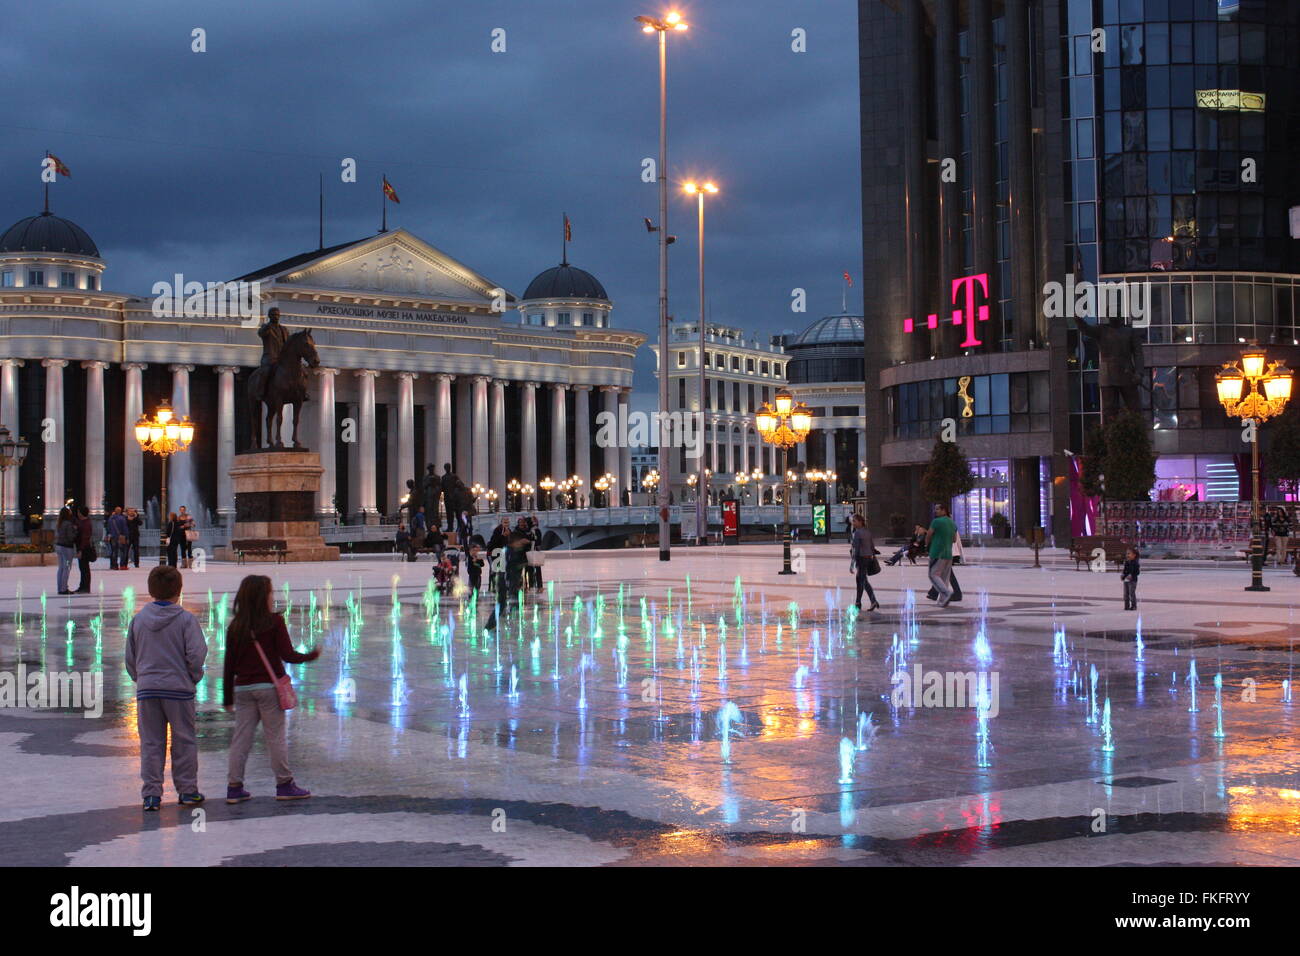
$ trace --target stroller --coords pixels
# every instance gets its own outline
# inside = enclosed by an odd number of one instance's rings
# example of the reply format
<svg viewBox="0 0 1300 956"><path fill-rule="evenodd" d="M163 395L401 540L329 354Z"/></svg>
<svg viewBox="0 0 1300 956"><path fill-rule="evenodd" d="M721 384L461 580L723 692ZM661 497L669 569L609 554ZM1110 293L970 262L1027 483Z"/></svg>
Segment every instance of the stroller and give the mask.
<svg viewBox="0 0 1300 956"><path fill-rule="evenodd" d="M459 556L458 552L449 549L443 551L438 562L433 565L433 574L439 593L450 594L458 578Z"/></svg>

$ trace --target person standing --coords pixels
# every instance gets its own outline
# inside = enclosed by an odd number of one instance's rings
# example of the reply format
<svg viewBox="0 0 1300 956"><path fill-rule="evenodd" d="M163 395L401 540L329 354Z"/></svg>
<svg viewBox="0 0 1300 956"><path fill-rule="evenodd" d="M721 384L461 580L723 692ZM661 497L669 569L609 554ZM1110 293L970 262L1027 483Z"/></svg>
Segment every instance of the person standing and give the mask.
<svg viewBox="0 0 1300 956"><path fill-rule="evenodd" d="M956 526L949 515L949 510L947 504L936 504L935 509L935 517L932 521L926 535L929 557L929 579L934 586L939 608L947 607L952 597L952 589L949 581L952 563L952 544L957 532Z"/></svg>
<svg viewBox="0 0 1300 956"><path fill-rule="evenodd" d="M963 560L963 550L959 530L954 535L952 550L953 556L953 565L949 571L949 582L952 592L950 603L961 602L963 596L954 567ZM937 591L932 585L927 594L928 600L935 600L937 596Z"/></svg>
<svg viewBox="0 0 1300 956"><path fill-rule="evenodd" d="M62 595L70 594L68 583L71 567L77 553L77 524L70 509L66 506L59 511L56 527L54 547L58 563L56 576L57 594Z"/></svg>
<svg viewBox="0 0 1300 956"><path fill-rule="evenodd" d="M181 540L184 536L183 527L176 512L171 512L168 517L164 529L164 536L166 543L166 564L171 567L177 567L177 557Z"/></svg>
<svg viewBox="0 0 1300 956"><path fill-rule="evenodd" d="M76 593L91 593L91 564L98 558L93 539L93 529L88 507L84 505L77 505L77 551L80 576L79 585Z"/></svg>
<svg viewBox="0 0 1300 956"><path fill-rule="evenodd" d="M1285 565L1292 529L1290 519L1284 506L1277 506L1273 511L1271 526L1271 532L1274 536L1276 551L1275 565L1280 567Z"/></svg>
<svg viewBox="0 0 1300 956"><path fill-rule="evenodd" d="M181 524L180 547L180 555L184 562L184 567L188 569L191 565L193 553L193 540L197 538L196 524L192 515L187 511L186 506L181 505L177 517Z"/></svg>
<svg viewBox="0 0 1300 956"><path fill-rule="evenodd" d="M264 742L276 780L276 800L309 799L311 792L296 785L288 760L285 714L276 685L285 677L284 663L305 663L318 659L322 650L315 648L301 654L293 646L282 615L274 611L274 587L268 575L248 575L241 583L233 605L233 616L227 631L227 641L223 672L223 708L235 712L235 727L231 740L228 762L227 804L236 804L252 798L243 785L247 760L258 723L262 723Z"/></svg>
<svg viewBox="0 0 1300 956"><path fill-rule="evenodd" d="M173 780L181 805L198 805L206 799L198 789L198 749L195 725L195 688L203 677L208 647L197 619L180 605L183 583L182 574L173 567L156 567L150 570L147 587L154 600L143 607L129 622L124 665L137 687L137 722L140 750L143 808L147 812L160 810L164 767L170 730Z"/></svg>
<svg viewBox="0 0 1300 956"><path fill-rule="evenodd" d="M106 530L110 545L110 570L125 570L128 562L129 528L122 508L118 505L109 517Z"/></svg>
<svg viewBox="0 0 1300 956"><path fill-rule="evenodd" d="M131 507L126 510L126 521L128 529L128 539L129 557L135 568L140 568L140 535L143 521L137 509Z"/></svg>
<svg viewBox="0 0 1300 956"><path fill-rule="evenodd" d="M856 572L856 592L855 607L861 610L861 601L864 589L870 600L869 611L877 610L880 606L869 581L869 576L874 573L878 573L880 569L876 554L873 535L867 527L864 516L860 514L853 514L850 520L850 534L851 570Z"/></svg>
<svg viewBox="0 0 1300 956"><path fill-rule="evenodd" d="M1136 590L1138 578L1140 573L1140 560L1136 548L1130 547L1125 552L1126 559L1123 565L1122 573L1123 591L1125 610L1137 610Z"/></svg>

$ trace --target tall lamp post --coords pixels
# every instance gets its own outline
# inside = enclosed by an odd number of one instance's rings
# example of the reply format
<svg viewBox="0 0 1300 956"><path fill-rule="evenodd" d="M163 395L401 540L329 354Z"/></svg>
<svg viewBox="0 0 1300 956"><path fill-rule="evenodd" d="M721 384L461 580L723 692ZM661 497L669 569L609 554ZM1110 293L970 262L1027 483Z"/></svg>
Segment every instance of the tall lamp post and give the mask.
<svg viewBox="0 0 1300 956"><path fill-rule="evenodd" d="M657 172L659 195L658 243L659 247L659 352L660 376L659 387L660 411L666 415L669 410L668 282L667 179L666 64L667 48L666 39L669 31L684 31L689 28L677 12L671 12L661 19L645 16L635 17L646 34L658 33L659 63L659 135L660 145ZM658 486L658 506L659 560L670 561L671 526L669 521L668 481L663 479ZM669 476L669 443L661 437L658 449L658 470L662 476Z"/></svg>
<svg viewBox="0 0 1300 956"><path fill-rule="evenodd" d="M796 405L788 391L780 390L774 397L775 404L765 402L755 417L755 426L762 440L781 449L782 453L782 470L787 475L782 495L783 505L783 566L780 574L792 574L791 561L791 536L789 516L788 485L789 476L788 461L789 449L805 440L812 429L812 412L802 401Z"/></svg>
<svg viewBox="0 0 1300 956"><path fill-rule="evenodd" d="M1291 395L1292 373L1281 361L1268 363L1264 350L1253 344L1243 352L1240 366L1235 363L1226 363L1216 376L1218 398L1229 416L1252 421L1251 438L1252 466L1252 498L1251 583L1245 591L1270 591L1262 582L1263 554L1262 524L1260 518L1259 456L1258 426L1283 411Z"/></svg>
<svg viewBox="0 0 1300 956"><path fill-rule="evenodd" d="M29 442L19 437L15 438L5 426L0 425L0 545L6 544L6 530L7 516L4 511L7 473L11 468L20 467L26 458L29 448Z"/></svg>
<svg viewBox="0 0 1300 956"><path fill-rule="evenodd" d="M706 338L704 264L705 210L704 200L706 194L716 194L719 190L713 182L707 182L702 184L690 183L684 184L685 193L697 196L698 216L698 282L699 304L699 354L698 358L699 388L699 399L702 423L705 414L706 378L705 352ZM697 495L696 508L696 524L697 530L705 527L705 505ZM701 547L708 543L705 535L697 533L696 544Z"/></svg>
<svg viewBox="0 0 1300 956"><path fill-rule="evenodd" d="M549 510L555 505L551 494L556 486L556 482L549 476L545 476L538 482L538 486L544 494L543 500L545 504L542 510Z"/></svg>
<svg viewBox="0 0 1300 956"><path fill-rule="evenodd" d="M518 479L512 478L507 484L506 488L508 493L514 500L519 510L523 510L521 491L522 487ZM511 508L509 499L506 503L506 509Z"/></svg>
<svg viewBox="0 0 1300 956"><path fill-rule="evenodd" d="M165 400L158 408L152 419L142 415L134 427L134 434L142 451L157 454L161 459L160 524L160 544L159 565L166 562L166 550L161 543L165 534L168 511L167 490L168 457L187 450L194 439L195 427L188 415L177 421L169 404Z"/></svg>

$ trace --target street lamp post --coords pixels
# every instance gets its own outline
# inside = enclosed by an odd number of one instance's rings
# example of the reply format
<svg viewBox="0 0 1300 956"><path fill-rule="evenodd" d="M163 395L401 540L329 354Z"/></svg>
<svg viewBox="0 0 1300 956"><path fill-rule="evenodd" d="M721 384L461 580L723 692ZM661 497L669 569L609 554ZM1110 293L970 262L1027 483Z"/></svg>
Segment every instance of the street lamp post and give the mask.
<svg viewBox="0 0 1300 956"><path fill-rule="evenodd" d="M7 473L11 468L20 467L26 458L29 448L29 442L19 437L15 438L5 426L0 425L0 545L6 544L6 531L7 515L4 510L6 498L6 485Z"/></svg>
<svg viewBox="0 0 1300 956"><path fill-rule="evenodd" d="M705 351L706 340L704 262L705 213L704 201L706 194L716 194L719 190L713 182L707 182L702 184L688 183L684 186L686 192L697 196L698 216L698 281L699 303L699 354L698 358L699 388L699 399L702 424L706 412L705 403L706 390ZM705 515L705 507L697 495L696 508L697 546L703 546L707 544L706 536L697 532L704 527Z"/></svg>
<svg viewBox="0 0 1300 956"><path fill-rule="evenodd" d="M519 510L523 510L522 497L522 487L518 479L512 478L507 484L506 488L509 495L512 495ZM506 504L506 508L510 508L509 499Z"/></svg>
<svg viewBox="0 0 1300 956"><path fill-rule="evenodd" d="M670 12L662 19L646 16L635 17L646 34L658 33L659 61L659 158L657 172L659 195L658 243L659 247L659 348L660 376L659 387L660 411L666 415L669 411L668 280L667 182L666 59L666 38L669 31L683 31L689 28L677 12ZM670 561L671 528L669 519L668 484L665 479L658 485L659 529L659 560ZM658 470L663 477L669 475L669 443L661 437L658 449Z"/></svg>
<svg viewBox="0 0 1300 956"><path fill-rule="evenodd" d="M1258 427L1264 422L1282 412L1290 398L1292 385L1292 372L1281 361L1268 363L1264 350L1253 343L1243 353L1240 366L1235 363L1226 363L1216 376L1218 398L1228 415L1251 421L1250 435L1252 458L1252 495L1251 584L1245 591L1270 591L1262 582L1263 554L1262 526L1260 517L1259 457Z"/></svg>
<svg viewBox="0 0 1300 956"><path fill-rule="evenodd" d="M788 483L789 478L788 459L789 449L806 440L812 426L812 412L802 401L796 404L788 392L783 390L775 394L775 405L765 402L755 417L755 426L762 441L780 448L782 452L782 468L787 478L782 492L783 508L783 567L780 574L792 574L791 561L791 535L789 518Z"/></svg>
<svg viewBox="0 0 1300 956"><path fill-rule="evenodd" d="M173 454L187 450L194 438L195 426L187 415L177 422L169 404L164 401L159 407L152 419L142 415L134 427L134 434L142 451L157 454L161 459L160 521L160 544L159 565L166 562L166 549L162 545L162 539L165 533L168 512L167 491L168 458Z"/></svg>
<svg viewBox="0 0 1300 956"><path fill-rule="evenodd" d="M544 492L544 508L541 510L550 510L553 505L553 499L551 493L556 488L556 483L549 475L539 480L538 485L540 489Z"/></svg>

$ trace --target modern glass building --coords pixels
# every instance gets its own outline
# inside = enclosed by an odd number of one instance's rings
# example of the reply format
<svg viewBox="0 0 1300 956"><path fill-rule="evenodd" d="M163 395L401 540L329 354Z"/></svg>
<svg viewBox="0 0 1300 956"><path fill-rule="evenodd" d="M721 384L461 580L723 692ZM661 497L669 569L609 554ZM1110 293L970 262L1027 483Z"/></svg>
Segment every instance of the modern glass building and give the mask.
<svg viewBox="0 0 1300 956"><path fill-rule="evenodd" d="M976 491L958 506L967 533L987 532L992 514L1004 513L1016 534L1042 523L1061 541L1082 530L1070 507L1074 472L1088 426L1101 416L1097 354L1074 321L1106 322L1104 285L1090 307L1083 284L1114 284L1109 311L1144 331L1142 401L1160 457L1154 498L1235 501L1243 486L1241 430L1227 420L1214 394L1214 373L1253 339L1293 366L1300 357L1300 176L1300 3L1280 0L860 0L860 60L868 454L875 520L906 509L912 521L927 512L918 488L921 470L945 418L955 420L959 441L980 477Z"/></svg>

